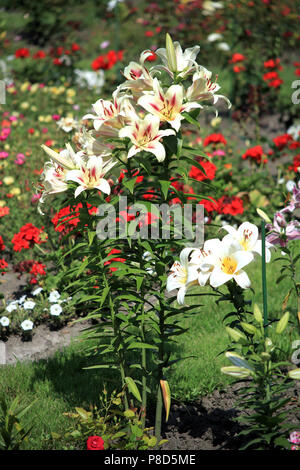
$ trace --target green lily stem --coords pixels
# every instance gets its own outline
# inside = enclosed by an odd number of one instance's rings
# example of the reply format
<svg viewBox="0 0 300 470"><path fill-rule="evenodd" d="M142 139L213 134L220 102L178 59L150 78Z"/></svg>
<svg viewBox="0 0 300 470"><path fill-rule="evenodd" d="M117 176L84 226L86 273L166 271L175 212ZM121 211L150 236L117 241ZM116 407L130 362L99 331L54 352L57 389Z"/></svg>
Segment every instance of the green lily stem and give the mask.
<svg viewBox="0 0 300 470"><path fill-rule="evenodd" d="M263 310L264 328L265 336L267 333L268 317L267 296L267 290L266 269L266 250L265 229L265 221L261 221L261 228L262 250L262 283L263 305Z"/></svg>
<svg viewBox="0 0 300 470"><path fill-rule="evenodd" d="M291 250L288 251L292 275L292 280L294 287L296 295L297 305L297 311L299 323L300 323L300 291L299 286L296 281L296 269L293 257Z"/></svg>
<svg viewBox="0 0 300 470"><path fill-rule="evenodd" d="M104 271L104 266L102 266L102 277L104 285L107 289L109 293L109 305L111 316L114 333L115 338L119 336L121 337L119 329L116 321L114 305L112 297L107 278ZM128 409L129 405L128 398L126 390L125 374L124 357L122 350L118 348L116 354L118 357L118 363L119 363L122 386L125 390L124 396L125 408ZM89 214L88 210L87 201L83 199L83 207L89 221ZM99 256L102 262L103 259L101 248L100 246L99 252Z"/></svg>
<svg viewBox="0 0 300 470"><path fill-rule="evenodd" d="M159 350L158 356L159 356L158 374L157 377L157 401L156 405L155 428L155 436L157 440L157 444L161 439L162 414L163 404L163 400L161 386L160 384L163 379L163 372L164 350L164 344L165 340L164 336L165 332L165 326L164 309L161 301L160 303L159 320L160 339Z"/></svg>

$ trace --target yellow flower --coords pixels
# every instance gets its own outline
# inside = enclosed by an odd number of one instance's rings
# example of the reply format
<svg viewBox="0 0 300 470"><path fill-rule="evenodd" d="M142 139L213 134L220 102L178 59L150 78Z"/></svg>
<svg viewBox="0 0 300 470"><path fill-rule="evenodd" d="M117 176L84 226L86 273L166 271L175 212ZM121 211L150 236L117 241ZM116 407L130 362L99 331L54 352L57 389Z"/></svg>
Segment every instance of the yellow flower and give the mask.
<svg viewBox="0 0 300 470"><path fill-rule="evenodd" d="M25 82L21 85L20 90L23 92L27 91L28 87L30 84L29 82Z"/></svg>
<svg viewBox="0 0 300 470"><path fill-rule="evenodd" d="M13 196L17 196L21 194L21 192L20 188L16 187L14 187L10 190L10 194L15 195Z"/></svg>
<svg viewBox="0 0 300 470"><path fill-rule="evenodd" d="M21 103L20 107L23 109L28 109L30 105L29 104L28 102L25 102Z"/></svg>
<svg viewBox="0 0 300 470"><path fill-rule="evenodd" d="M39 88L39 84L35 83L35 84L31 86L30 91L31 93L35 93Z"/></svg>
<svg viewBox="0 0 300 470"><path fill-rule="evenodd" d="M51 122L52 120L52 116L50 115L48 115L44 117L44 122Z"/></svg>
<svg viewBox="0 0 300 470"><path fill-rule="evenodd" d="M45 122L45 117L41 115L39 117L38 115L38 120L41 122Z"/></svg>
<svg viewBox="0 0 300 470"><path fill-rule="evenodd" d="M15 179L11 176L8 176L3 178L3 183L6 185L10 185L14 183Z"/></svg>
<svg viewBox="0 0 300 470"><path fill-rule="evenodd" d="M5 151L6 150L9 150L10 148L10 144L6 143L4 146Z"/></svg>
<svg viewBox="0 0 300 470"><path fill-rule="evenodd" d="M2 200L0 200L0 207L2 207L6 206L6 201Z"/></svg>
<svg viewBox="0 0 300 470"><path fill-rule="evenodd" d="M67 97L71 98L75 96L76 95L76 91L73 89L71 88L67 90L66 93Z"/></svg>
<svg viewBox="0 0 300 470"><path fill-rule="evenodd" d="M216 117L212 119L211 122L212 127L216 127L220 124L222 120L221 117Z"/></svg>
<svg viewBox="0 0 300 470"><path fill-rule="evenodd" d="M34 105L32 107L31 105L31 110L34 112L36 112L38 108Z"/></svg>
<svg viewBox="0 0 300 470"><path fill-rule="evenodd" d="M16 90L16 88L14 87L8 87L6 91L11 94L13 94Z"/></svg>
<svg viewBox="0 0 300 470"><path fill-rule="evenodd" d="M8 166L8 162L5 160L3 161L1 161L0 164L0 170L4 169Z"/></svg>

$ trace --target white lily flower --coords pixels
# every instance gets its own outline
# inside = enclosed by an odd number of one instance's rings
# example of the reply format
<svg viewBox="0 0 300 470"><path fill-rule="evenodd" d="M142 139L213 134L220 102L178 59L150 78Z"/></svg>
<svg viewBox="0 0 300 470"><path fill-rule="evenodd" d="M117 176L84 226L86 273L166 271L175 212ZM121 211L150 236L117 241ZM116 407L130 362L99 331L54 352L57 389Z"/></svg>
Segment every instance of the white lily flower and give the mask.
<svg viewBox="0 0 300 470"><path fill-rule="evenodd" d="M201 101L206 100L213 99L213 105L217 102L219 98L224 99L227 103L229 109L231 106L231 102L224 96L215 93L221 88L217 83L217 79L214 83L211 79L213 73L201 66L199 70L193 75L193 82L191 86L187 89L186 94L186 98L190 101Z"/></svg>
<svg viewBox="0 0 300 470"><path fill-rule="evenodd" d="M112 101L100 99L92 105L93 108L96 114L87 114L83 116L82 120L87 119L93 119L94 123L94 127L97 132L103 124L107 124L114 128L120 129L124 124L124 119L134 110L128 99L130 97L127 95L120 95L120 88L117 88L114 92L112 96Z"/></svg>
<svg viewBox="0 0 300 470"><path fill-rule="evenodd" d="M144 65L144 63L148 56L152 55L152 51L146 50L141 53L140 58L140 63L132 61L125 68L123 72L124 77L126 78L126 82L121 85L120 89L130 89L134 97L138 97L145 91L151 91L153 87L153 78L151 74L148 70Z"/></svg>
<svg viewBox="0 0 300 470"><path fill-rule="evenodd" d="M238 229L233 228L232 226L228 225L222 227L229 233L222 239L225 241L232 242L236 244L236 249L245 251L250 252L258 253L260 256L262 253L262 244L261 240L258 240L258 229L255 225L248 222L245 222L240 225ZM271 258L271 253L269 248L273 247L270 243L266 241L266 262L269 262Z"/></svg>
<svg viewBox="0 0 300 470"><path fill-rule="evenodd" d="M198 276L197 265L189 261L189 255L195 250L192 248L184 248L180 255L180 262L175 261L171 268L171 274L168 276L166 289L169 292L175 289L179 289L177 296L177 300L180 305L183 305L186 292L189 287L198 283Z"/></svg>
<svg viewBox="0 0 300 470"><path fill-rule="evenodd" d="M67 133L71 132L73 130L78 128L78 121L71 117L64 117L57 121L57 123L58 127Z"/></svg>
<svg viewBox="0 0 300 470"><path fill-rule="evenodd" d="M181 113L185 111L187 112L193 108L201 108L200 104L193 102L188 102L183 105L183 87L180 85L173 85L164 93L156 77L153 82L153 88L154 94L145 94L139 98L138 103L142 107L159 118L163 122L167 122L178 132L181 124L181 120L185 118Z"/></svg>
<svg viewBox="0 0 300 470"><path fill-rule="evenodd" d="M197 249L193 251L190 257L190 264L197 265L198 277L198 281L200 286L204 286L207 282L214 268L212 263L209 267L205 263L208 258L211 264L214 256L215 241L219 239L211 239L206 241L201 249ZM203 267L204 264L206 265Z"/></svg>
<svg viewBox="0 0 300 470"><path fill-rule="evenodd" d="M198 66L195 60L198 54L200 49L199 45L193 46L195 47L188 48L183 52L180 44L177 40L173 43L169 35L167 35L166 48L161 48L156 50L155 52L161 59L164 65L165 66L154 66L153 69L162 69L166 71L174 79L174 72L178 76L183 78L190 74L194 72Z"/></svg>
<svg viewBox="0 0 300 470"><path fill-rule="evenodd" d="M203 271L208 270L212 271L210 275L210 283L212 287L216 288L224 284L233 278L239 286L245 289L250 287L251 283L246 273L242 268L250 263L254 258L253 252L237 250L236 245L227 241L215 239L210 248L213 253L213 257L207 257L206 261L202 264L201 268Z"/></svg>
<svg viewBox="0 0 300 470"><path fill-rule="evenodd" d="M84 191L96 188L106 194L110 194L111 189L109 183L103 177L118 161L111 161L104 162L101 157L91 156L86 163L82 158L80 168L81 169L69 171L66 175L66 181L73 181L79 184L75 191L75 198Z"/></svg>
<svg viewBox="0 0 300 470"><path fill-rule="evenodd" d="M154 154L159 162L163 161L165 158L165 149L163 145L159 140L165 136L174 135L175 131L170 129L164 130L159 130L160 120L158 117L148 113L143 119L137 119L132 126L127 126L120 130L119 135L120 138L128 137L133 144L128 153L128 159L140 151L147 151Z"/></svg>

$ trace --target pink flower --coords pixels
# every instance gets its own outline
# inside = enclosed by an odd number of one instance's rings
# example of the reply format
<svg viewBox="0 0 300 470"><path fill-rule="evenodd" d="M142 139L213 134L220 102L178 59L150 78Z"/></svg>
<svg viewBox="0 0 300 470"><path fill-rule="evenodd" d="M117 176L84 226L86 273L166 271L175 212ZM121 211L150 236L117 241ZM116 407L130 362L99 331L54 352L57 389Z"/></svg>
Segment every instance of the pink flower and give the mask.
<svg viewBox="0 0 300 470"><path fill-rule="evenodd" d="M24 154L20 153L18 153L17 156L16 160L13 162L18 165L23 165L25 162L26 158Z"/></svg>
<svg viewBox="0 0 300 470"><path fill-rule="evenodd" d="M226 155L224 151L220 149L217 150L213 152L212 153L213 156L217 155L218 156L224 156Z"/></svg>
<svg viewBox="0 0 300 470"><path fill-rule="evenodd" d="M300 431L294 431L292 432L291 432L289 437L291 437L287 440L290 440L288 441L294 444L300 444Z"/></svg>
<svg viewBox="0 0 300 470"><path fill-rule="evenodd" d="M2 128L2 130L0 132L0 141L3 141L7 139L11 132L10 128Z"/></svg>
<svg viewBox="0 0 300 470"><path fill-rule="evenodd" d="M4 159L8 157L9 155L9 153L4 151L1 151L0 154L0 159Z"/></svg>
<svg viewBox="0 0 300 470"><path fill-rule="evenodd" d="M52 114L52 119L56 121L60 120L60 115L56 114L54 114L53 116Z"/></svg>
<svg viewBox="0 0 300 470"><path fill-rule="evenodd" d="M39 194L33 194L31 200L32 203L36 203L41 197L41 196L40 192Z"/></svg>

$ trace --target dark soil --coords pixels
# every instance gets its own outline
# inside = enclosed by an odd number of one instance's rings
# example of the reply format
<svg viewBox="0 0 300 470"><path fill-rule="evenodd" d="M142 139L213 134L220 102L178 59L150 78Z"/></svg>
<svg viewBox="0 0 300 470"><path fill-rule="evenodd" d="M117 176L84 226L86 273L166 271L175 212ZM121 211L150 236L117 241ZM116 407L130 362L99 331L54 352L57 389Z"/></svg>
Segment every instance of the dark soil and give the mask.
<svg viewBox="0 0 300 470"><path fill-rule="evenodd" d="M239 414L235 407L236 402L238 398L238 390L241 384L235 384L224 390L215 390L211 395L204 397L197 402L192 403L185 405L178 404L172 406L168 424L163 425L163 437L169 440L163 447L163 449L172 450L239 450L243 444L247 442L244 437L238 437L238 433L243 429L239 423L235 420ZM300 383L295 380L295 385L289 392L291 400L287 406L287 410L298 404L297 408L293 409L289 414L287 422L295 425L294 430L300 429Z"/></svg>

